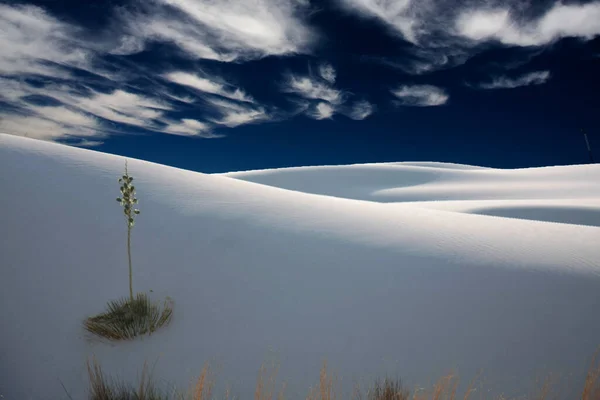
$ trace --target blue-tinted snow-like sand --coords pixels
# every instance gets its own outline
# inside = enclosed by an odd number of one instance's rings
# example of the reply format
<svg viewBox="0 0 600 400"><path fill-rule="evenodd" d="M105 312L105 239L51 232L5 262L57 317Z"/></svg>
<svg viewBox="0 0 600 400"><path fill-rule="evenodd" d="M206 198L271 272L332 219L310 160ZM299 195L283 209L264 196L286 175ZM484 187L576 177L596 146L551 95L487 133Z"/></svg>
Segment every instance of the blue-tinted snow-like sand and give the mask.
<svg viewBox="0 0 600 400"><path fill-rule="evenodd" d="M242 397L252 396L258 366L273 348L281 364L280 375L288 380L289 398L301 398L318 378L318 369L324 356L350 389L353 378L400 374L409 385L427 383L454 368L468 381L482 367L490 389L521 393L532 386L537 375L549 372L571 374L573 386L564 387L567 396L578 392L588 360L600 340L600 319L596 318L600 303L600 229L592 226L534 221L501 210L523 207L560 208L560 213L547 211L562 222L593 221L598 197L599 166L579 166L507 171L439 165L392 164L304 169L222 175L206 175L129 159L130 172L134 176L142 211L133 233L134 288L139 291L152 291L157 300L172 295L176 305L172 325L150 337L128 343L107 344L89 339L80 325L85 317L101 311L106 301L125 295L128 289L124 223L115 199L124 160L120 157L0 134L0 283L0 387L6 399L65 398L62 382L74 398L82 398L86 392L85 360L94 353L107 371L135 381L145 360L156 364L155 376L185 389L207 359L217 359L223 376ZM503 213L502 218L489 216L495 210ZM583 209L591 211L587 217L580 217Z"/></svg>

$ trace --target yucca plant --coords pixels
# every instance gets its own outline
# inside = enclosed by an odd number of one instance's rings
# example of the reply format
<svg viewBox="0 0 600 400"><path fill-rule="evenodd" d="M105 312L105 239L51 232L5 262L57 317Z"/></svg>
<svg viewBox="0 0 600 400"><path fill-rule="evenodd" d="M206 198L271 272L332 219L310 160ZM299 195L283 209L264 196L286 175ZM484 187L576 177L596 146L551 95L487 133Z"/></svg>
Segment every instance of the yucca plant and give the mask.
<svg viewBox="0 0 600 400"><path fill-rule="evenodd" d="M96 335L112 340L123 340L132 339L138 335L151 334L159 328L168 324L171 320L173 309L173 302L169 297L165 300L162 307L149 300L145 293L138 293L133 301L131 301L125 298L114 301L110 301L105 312L88 319L84 322L86 330Z"/></svg>
<svg viewBox="0 0 600 400"><path fill-rule="evenodd" d="M162 306L151 301L145 293L139 293L134 298L132 277L131 240L131 231L135 224L135 217L140 214L140 209L134 208L138 201L133 183L133 177L129 176L127 161L125 161L125 173L118 180L120 185L121 197L116 199L123 208L124 215L127 227L127 244L129 275L129 296L109 303L106 311L98 315L85 319L84 326L86 330L96 335L112 340L123 340L132 339L138 335L151 334L157 329L168 324L171 320L173 309L173 301L168 297Z"/></svg>
<svg viewBox="0 0 600 400"><path fill-rule="evenodd" d="M133 295L132 272L131 245L131 231L135 224L135 217L140 214L140 210L133 206L139 203L136 197L135 187L132 183L133 181L133 177L129 176L128 171L127 160L125 163L125 173L118 181L120 185L121 196L115 200L122 206L127 226L127 247L129 271L129 284L130 300L132 303L134 299Z"/></svg>

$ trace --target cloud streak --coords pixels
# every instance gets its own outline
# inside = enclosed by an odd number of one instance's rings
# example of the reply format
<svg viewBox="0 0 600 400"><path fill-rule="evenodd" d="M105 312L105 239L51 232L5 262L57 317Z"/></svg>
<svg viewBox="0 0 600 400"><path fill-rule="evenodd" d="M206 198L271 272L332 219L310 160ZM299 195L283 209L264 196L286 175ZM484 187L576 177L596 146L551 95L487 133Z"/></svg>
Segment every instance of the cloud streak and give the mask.
<svg viewBox="0 0 600 400"><path fill-rule="evenodd" d="M409 42L416 43L417 39L417 34L416 30L419 22L416 13L417 9L411 0L398 0L394 1L380 0L336 0L343 8L364 18L373 18L378 19Z"/></svg>
<svg viewBox="0 0 600 400"><path fill-rule="evenodd" d="M444 1L418 0L336 0L342 9L363 18L373 19L387 27L392 36L398 36L409 42L402 57L372 55L365 60L375 62L413 74L422 74L463 64L472 57L482 51L481 43L495 41L511 46L529 47L549 45L562 38L571 37L589 40L600 35L600 1L596 0L585 4L566 4L558 1L552 6L540 15L537 11L538 3L532 0L518 1L489 0L484 2L472 0Z"/></svg>
<svg viewBox="0 0 600 400"><path fill-rule="evenodd" d="M331 84L334 84L336 80L336 75L337 77L336 71L332 65L327 63L323 63L319 65L319 75L325 80Z"/></svg>
<svg viewBox="0 0 600 400"><path fill-rule="evenodd" d="M0 4L0 47L2 51L0 57L0 74L9 75L35 74L49 76L68 76L68 72L62 67L79 67L84 68L88 65L90 55L88 51L80 46L73 38L77 36L77 29L61 22L50 16L42 9L38 7L25 5L19 6L11 6L4 4Z"/></svg>
<svg viewBox="0 0 600 400"><path fill-rule="evenodd" d="M375 110L374 105L363 99L355 101L352 106L346 106L346 102L355 95L349 92L335 88L334 84L336 80L336 70L331 64L325 63L321 63L317 69L318 74L314 74L309 68L309 75L288 74L282 85L281 90L286 93L293 93L302 99L293 101L300 105L299 110L311 118L319 120L328 119L332 118L334 114L339 113L355 120L361 120L366 118L372 114Z"/></svg>
<svg viewBox="0 0 600 400"><path fill-rule="evenodd" d="M231 128L246 124L264 122L272 119L272 116L268 113L264 107L255 105L233 102L228 100L218 99L209 99L208 101L211 105L213 110L218 114L219 117L211 118L210 121L218 125L223 125Z"/></svg>
<svg viewBox="0 0 600 400"><path fill-rule="evenodd" d="M234 100L249 102L255 101L242 90L243 89L233 87L224 83L219 82L221 78L212 78L200 77L196 75L179 71L177 72L172 72L165 75L165 79L171 82L190 87L202 92L213 94Z"/></svg>
<svg viewBox="0 0 600 400"><path fill-rule="evenodd" d="M490 82L484 82L474 85L474 87L482 89L509 89L533 85L540 85L545 83L549 80L551 75L549 71L537 71L535 72L531 72L515 78L511 78L506 76L500 76L494 77Z"/></svg>
<svg viewBox="0 0 600 400"><path fill-rule="evenodd" d="M341 104L344 100L343 92L330 86L328 82L324 82L312 76L308 76L290 75L286 81L284 82L282 90L288 93L293 93L306 99L319 100L323 100L333 104Z"/></svg>
<svg viewBox="0 0 600 400"><path fill-rule="evenodd" d="M374 105L369 102L365 100L359 100L354 103L350 109L350 110L346 115L350 118L356 120L362 120L370 116L375 110Z"/></svg>
<svg viewBox="0 0 600 400"><path fill-rule="evenodd" d="M446 104L450 97L444 89L430 85L405 85L390 91L397 99L398 104L405 106L427 107L436 106L440 106Z"/></svg>
<svg viewBox="0 0 600 400"><path fill-rule="evenodd" d="M460 16L457 22L457 29L460 35L475 41L495 40L507 45L528 46L539 46L548 44L565 37L576 37L589 40L600 34L600 2L572 5L556 4L537 20L520 23L514 20L509 9L467 11Z"/></svg>
<svg viewBox="0 0 600 400"><path fill-rule="evenodd" d="M46 140L56 140L67 137L97 137L99 136L97 131L77 125L70 125L30 114L23 115L19 114L8 114L0 111L0 132L37 139Z"/></svg>
<svg viewBox="0 0 600 400"><path fill-rule="evenodd" d="M208 124L197 120L191 119L181 119L180 121L167 123L167 125L164 132L176 135L185 136L195 136L207 138L211 138L222 137L211 133L211 126Z"/></svg>
<svg viewBox="0 0 600 400"><path fill-rule="evenodd" d="M320 102L313 107L308 110L307 115L313 118L318 120L329 119L334 115L335 111L334 107L330 103Z"/></svg>
<svg viewBox="0 0 600 400"><path fill-rule="evenodd" d="M155 0L151 2L139 3L144 12L136 14L124 13L121 18L128 24L128 33L139 41L152 41L156 40L174 43L190 57L228 62L243 59L254 59L272 55L282 55L306 52L313 41L315 35L302 20L302 16L307 10L307 2L295 0L256 0L249 2L245 0L198 1L190 0ZM139 43L129 47L139 48Z"/></svg>

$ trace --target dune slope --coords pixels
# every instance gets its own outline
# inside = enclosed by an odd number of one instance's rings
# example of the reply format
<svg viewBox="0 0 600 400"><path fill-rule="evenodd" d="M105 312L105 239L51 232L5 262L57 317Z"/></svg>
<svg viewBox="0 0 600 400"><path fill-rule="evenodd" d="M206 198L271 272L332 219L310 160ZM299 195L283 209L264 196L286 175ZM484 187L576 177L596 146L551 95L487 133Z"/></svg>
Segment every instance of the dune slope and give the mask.
<svg viewBox="0 0 600 400"><path fill-rule="evenodd" d="M344 381L381 374L400 374L409 384L426 383L453 368L468 379L482 367L490 390L523 391L543 371L572 374L574 380L584 377L585 363L600 341L600 319L596 318L600 303L600 227L573 224L573 217L560 216L558 223L486 215L486 201L526 201L531 208L560 204L563 210L597 210L599 166L577 166L508 171L424 163L328 167L218 175L207 175L130 159L129 170L134 177L142 211L133 233L134 288L158 299L170 296L176 301L173 323L153 336L127 343L107 344L86 336L81 325L84 318L102 310L106 301L126 295L128 288L124 223L116 199L124 161L122 157L0 134L0 321L0 393L8 399L66 398L62 385L77 399L86 394L85 360L93 353L108 371L134 381L145 359L156 364L154 373L163 382L186 388L207 359L216 359L240 396L251 396L257 369L271 349L277 353L290 398L300 398L317 378L320 361L326 357ZM580 388L564 387L570 395Z"/></svg>

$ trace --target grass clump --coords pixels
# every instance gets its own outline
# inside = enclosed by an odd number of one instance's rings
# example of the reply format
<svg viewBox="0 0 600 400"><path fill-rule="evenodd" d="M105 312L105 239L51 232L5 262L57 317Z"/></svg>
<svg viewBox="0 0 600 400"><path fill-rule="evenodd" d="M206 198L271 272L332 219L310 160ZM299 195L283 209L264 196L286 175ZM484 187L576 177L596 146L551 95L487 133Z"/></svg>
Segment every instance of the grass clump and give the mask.
<svg viewBox="0 0 600 400"><path fill-rule="evenodd" d="M397 379L386 378L382 380L378 379L368 391L366 396L367 400L410 400L410 392L403 388L401 381Z"/></svg>
<svg viewBox="0 0 600 400"><path fill-rule="evenodd" d="M113 380L109 380L104 374L99 364L94 359L91 365L88 360L87 368L90 384L89 400L169 400L168 396L162 394L153 384L152 374L148 372L146 363L143 368L139 384L137 387Z"/></svg>
<svg viewBox="0 0 600 400"><path fill-rule="evenodd" d="M171 300L167 298L162 307L149 299L145 293L138 293L133 299L125 298L108 302L107 311L98 315L88 318L84 324L86 330L98 336L111 340L128 340L140 335L151 334L159 328L166 325L170 322L173 311L173 305Z"/></svg>
<svg viewBox="0 0 600 400"><path fill-rule="evenodd" d="M474 385L477 378L471 381L467 389L462 396L459 396L457 392L459 381L458 377L452 374L449 374L439 379L430 390L415 391L411 400L457 400L461 398L464 400L469 400L474 391ZM496 397L495 400L503 400L503 397ZM485 399L491 399L487 397ZM544 400L545 398L539 400Z"/></svg>
<svg viewBox="0 0 600 400"><path fill-rule="evenodd" d="M336 391L337 385L337 378L329 373L327 367L327 362L328 361L324 360L319 375L319 384L311 388L310 388L308 396L307 395L306 400L336 400L338 399Z"/></svg>
<svg viewBox="0 0 600 400"><path fill-rule="evenodd" d="M279 365L274 363L269 366L263 363L260 368L257 378L254 396L254 400L284 400L284 394L286 386L284 382L280 390L277 395L275 394L277 383L277 377L279 370ZM194 398L193 400L203 400Z"/></svg>

